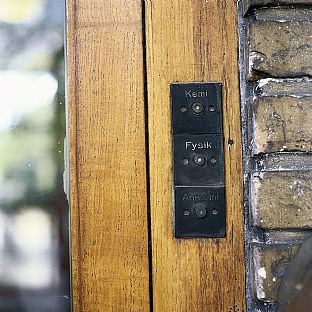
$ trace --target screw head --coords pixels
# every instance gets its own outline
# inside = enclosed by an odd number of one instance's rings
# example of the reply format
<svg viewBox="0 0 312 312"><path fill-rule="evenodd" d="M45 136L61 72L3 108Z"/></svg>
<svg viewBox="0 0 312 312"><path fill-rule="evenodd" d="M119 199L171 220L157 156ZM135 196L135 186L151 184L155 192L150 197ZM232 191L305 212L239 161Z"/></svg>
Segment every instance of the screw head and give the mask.
<svg viewBox="0 0 312 312"><path fill-rule="evenodd" d="M199 114L203 112L204 107L202 103L198 102L196 102L192 104L192 110L195 114Z"/></svg>
<svg viewBox="0 0 312 312"><path fill-rule="evenodd" d="M219 213L218 209L214 208L213 210L212 208L212 213L213 215L217 215Z"/></svg>
<svg viewBox="0 0 312 312"><path fill-rule="evenodd" d="M211 112L215 111L215 107L212 105L209 106L209 111Z"/></svg>
<svg viewBox="0 0 312 312"><path fill-rule="evenodd" d="M204 155L198 154L199 155L195 155L193 159L194 163L199 166L201 166L205 164L206 159Z"/></svg>
<svg viewBox="0 0 312 312"><path fill-rule="evenodd" d="M189 161L187 158L182 158L182 164L184 165L188 165Z"/></svg>
<svg viewBox="0 0 312 312"><path fill-rule="evenodd" d="M199 205L194 207L194 213L196 218L199 219L205 218L207 214L207 210L205 206L203 205Z"/></svg>
<svg viewBox="0 0 312 312"><path fill-rule="evenodd" d="M190 213L191 212L187 209L186 208L183 212L184 216L188 216Z"/></svg>

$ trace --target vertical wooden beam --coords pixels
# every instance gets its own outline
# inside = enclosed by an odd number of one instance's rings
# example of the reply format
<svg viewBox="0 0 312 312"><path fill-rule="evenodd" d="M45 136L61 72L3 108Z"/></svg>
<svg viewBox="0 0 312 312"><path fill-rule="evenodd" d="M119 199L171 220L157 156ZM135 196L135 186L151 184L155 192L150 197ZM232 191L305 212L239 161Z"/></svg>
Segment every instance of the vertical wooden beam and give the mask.
<svg viewBox="0 0 312 312"><path fill-rule="evenodd" d="M147 218L145 130L144 113L144 85L142 29L142 3L138 0L67 0L67 51L70 160L71 228L74 311L106 312L111 311L149 311L148 233Z"/></svg>
<svg viewBox="0 0 312 312"><path fill-rule="evenodd" d="M149 138L150 160L153 269L154 312L180 311L241 312L245 310L244 254L242 180L242 167L237 50L238 45L237 32L237 15L236 0L170 0L146 1L148 99L149 109ZM172 227L172 146L170 127L170 99L169 86L171 82L187 82L190 81L210 81L223 83L223 104L225 143L226 186L227 204L227 239L174 239ZM234 145L227 145L228 138L234 140Z"/></svg>

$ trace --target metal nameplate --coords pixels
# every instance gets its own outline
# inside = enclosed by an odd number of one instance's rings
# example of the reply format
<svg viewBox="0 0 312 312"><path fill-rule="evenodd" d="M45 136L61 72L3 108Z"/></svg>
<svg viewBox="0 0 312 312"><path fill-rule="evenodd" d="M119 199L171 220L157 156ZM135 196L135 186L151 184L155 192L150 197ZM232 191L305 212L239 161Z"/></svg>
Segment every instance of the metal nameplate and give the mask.
<svg viewBox="0 0 312 312"><path fill-rule="evenodd" d="M203 237L224 237L226 233L226 214L224 158L224 139L222 123L222 85L218 83L176 83L171 85L172 122L173 144L174 192L174 224L175 236L180 238Z"/></svg>
<svg viewBox="0 0 312 312"><path fill-rule="evenodd" d="M204 237L225 237L226 233L226 222L225 199L225 190L224 185L220 187L179 187L175 188L175 223L175 236L181 238Z"/></svg>
<svg viewBox="0 0 312 312"><path fill-rule="evenodd" d="M202 135L186 134L174 136L174 186L185 186L189 185L194 186L224 185L224 163L223 140L223 135L219 134L204 134Z"/></svg>
<svg viewBox="0 0 312 312"><path fill-rule="evenodd" d="M191 134L218 133L222 133L222 100L221 83L177 83L171 85L172 117L173 122L172 126L173 134L180 134L187 133ZM197 106L200 110L196 110Z"/></svg>

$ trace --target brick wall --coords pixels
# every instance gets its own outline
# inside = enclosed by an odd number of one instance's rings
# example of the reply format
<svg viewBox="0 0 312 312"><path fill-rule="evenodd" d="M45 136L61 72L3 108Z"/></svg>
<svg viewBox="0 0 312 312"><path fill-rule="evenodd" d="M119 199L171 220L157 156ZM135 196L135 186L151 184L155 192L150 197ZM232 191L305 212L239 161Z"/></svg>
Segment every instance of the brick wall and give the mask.
<svg viewBox="0 0 312 312"><path fill-rule="evenodd" d="M242 122L244 145L245 208L246 224L246 235L248 311L279 311L277 296L283 274L289 262L296 254L302 242L311 235L312 221L312 125L312 0L240 0L239 5L240 12L239 23L241 82Z"/></svg>

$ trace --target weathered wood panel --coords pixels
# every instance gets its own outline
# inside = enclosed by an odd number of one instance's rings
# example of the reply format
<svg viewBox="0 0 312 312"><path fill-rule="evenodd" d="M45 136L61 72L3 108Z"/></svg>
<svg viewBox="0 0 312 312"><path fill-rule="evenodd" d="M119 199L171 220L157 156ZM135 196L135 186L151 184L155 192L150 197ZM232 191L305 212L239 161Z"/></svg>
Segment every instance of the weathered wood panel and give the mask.
<svg viewBox="0 0 312 312"><path fill-rule="evenodd" d="M71 225L72 245L73 294L75 311L127 311L149 311L148 231L147 224L146 159L145 141L142 23L142 5L141 1L105 0L67 0L68 29L67 38L69 131L70 152Z"/></svg>
<svg viewBox="0 0 312 312"><path fill-rule="evenodd" d="M243 311L245 304L243 215L242 196L242 166L238 84L237 51L237 15L236 0L219 1L209 0L184 1L178 0L145 1L147 32L147 66L149 119L149 139L150 159L153 272L154 312L191 311L232 312ZM170 82L179 82L195 81L223 82L224 130L226 142L230 138L234 140L234 145L225 145L227 205L227 239L206 239L178 240L173 237L172 222L172 149L170 119L170 97L169 88Z"/></svg>

